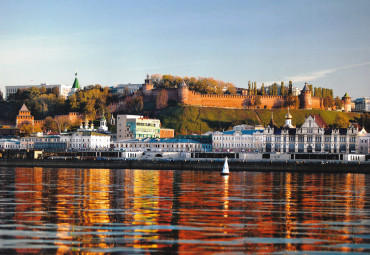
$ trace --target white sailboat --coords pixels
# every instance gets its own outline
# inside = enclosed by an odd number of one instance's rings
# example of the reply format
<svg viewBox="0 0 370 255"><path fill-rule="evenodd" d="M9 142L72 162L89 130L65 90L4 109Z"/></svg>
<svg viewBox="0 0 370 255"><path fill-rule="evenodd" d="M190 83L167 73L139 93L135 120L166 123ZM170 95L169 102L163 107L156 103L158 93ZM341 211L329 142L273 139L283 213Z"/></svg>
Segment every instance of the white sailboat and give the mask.
<svg viewBox="0 0 370 255"><path fill-rule="evenodd" d="M228 159L226 156L225 161L221 175L229 175L229 168L227 160Z"/></svg>

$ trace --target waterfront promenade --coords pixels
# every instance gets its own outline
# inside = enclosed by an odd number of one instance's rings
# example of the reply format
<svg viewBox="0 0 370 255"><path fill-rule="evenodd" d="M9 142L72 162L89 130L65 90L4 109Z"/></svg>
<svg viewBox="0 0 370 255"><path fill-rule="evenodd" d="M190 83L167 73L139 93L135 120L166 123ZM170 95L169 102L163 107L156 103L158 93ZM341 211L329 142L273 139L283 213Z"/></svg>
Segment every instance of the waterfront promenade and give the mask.
<svg viewBox="0 0 370 255"><path fill-rule="evenodd" d="M221 171L224 163L224 159L198 159L176 160L167 159L135 160L122 159L116 160L90 160L68 159L40 159L36 160L24 159L11 159L13 160L0 159L0 166L9 167L40 167L63 168L92 168L115 169L171 170L188 170ZM259 160L251 161L253 160L229 159L229 163L230 171L253 171L276 172L293 172L346 173L370 173L370 162L356 162L334 161L313 161L295 160L281 161Z"/></svg>

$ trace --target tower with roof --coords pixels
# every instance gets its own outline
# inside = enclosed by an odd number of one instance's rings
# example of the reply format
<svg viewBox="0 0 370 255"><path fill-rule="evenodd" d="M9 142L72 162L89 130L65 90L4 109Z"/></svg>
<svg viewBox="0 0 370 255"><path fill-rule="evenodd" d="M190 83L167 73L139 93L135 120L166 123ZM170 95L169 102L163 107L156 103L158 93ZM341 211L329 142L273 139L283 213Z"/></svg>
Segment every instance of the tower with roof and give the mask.
<svg viewBox="0 0 370 255"><path fill-rule="evenodd" d="M102 132L107 132L108 130L107 123L106 119L104 115L104 110L102 116L102 117L100 121L100 126L98 130Z"/></svg>
<svg viewBox="0 0 370 255"><path fill-rule="evenodd" d="M301 92L300 97L300 108L303 109L312 109L312 93L307 83L306 82Z"/></svg>
<svg viewBox="0 0 370 255"><path fill-rule="evenodd" d="M289 111L289 107L288 109L288 112L285 116L285 123L284 127L287 128L294 128L294 126L292 124L292 116Z"/></svg>
<svg viewBox="0 0 370 255"><path fill-rule="evenodd" d="M187 103L189 98L189 90L187 85L184 80L178 89L178 98L180 103Z"/></svg>
<svg viewBox="0 0 370 255"><path fill-rule="evenodd" d="M75 77L73 85L70 94L69 92L69 96L73 95L77 90L81 89L77 76L77 71L75 74Z"/></svg>
<svg viewBox="0 0 370 255"><path fill-rule="evenodd" d="M26 125L26 124L34 126L34 116L31 115L31 112L30 112L25 104L23 104L19 112L19 113L16 118L16 127L21 127L22 125Z"/></svg>
<svg viewBox="0 0 370 255"><path fill-rule="evenodd" d="M145 82L142 86L144 96L145 95L147 95L151 93L151 90L153 90L153 84L152 84L148 73L147 76L145 80Z"/></svg>
<svg viewBox="0 0 370 255"><path fill-rule="evenodd" d="M351 112L351 97L349 97L349 96L346 92L345 94L342 98L344 105L343 103L344 109L344 111L347 112Z"/></svg>

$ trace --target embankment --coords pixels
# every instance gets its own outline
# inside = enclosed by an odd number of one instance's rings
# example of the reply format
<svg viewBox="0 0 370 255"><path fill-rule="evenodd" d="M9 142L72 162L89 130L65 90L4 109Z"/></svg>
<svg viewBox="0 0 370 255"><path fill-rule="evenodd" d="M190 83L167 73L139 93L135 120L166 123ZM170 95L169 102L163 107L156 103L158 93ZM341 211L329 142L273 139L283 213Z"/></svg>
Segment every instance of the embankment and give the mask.
<svg viewBox="0 0 370 255"><path fill-rule="evenodd" d="M187 170L210 171L221 171L224 163L222 160L176 160L172 161L158 160L59 160L26 160L22 159L16 160L8 160L0 159L0 166L5 167L35 167L58 168L91 168L114 169L137 169L160 170ZM340 161L322 163L321 161L314 161L310 162L300 161L255 161L229 160L229 167L231 171L254 171L277 172L303 172L336 173L370 173L370 162L338 162Z"/></svg>

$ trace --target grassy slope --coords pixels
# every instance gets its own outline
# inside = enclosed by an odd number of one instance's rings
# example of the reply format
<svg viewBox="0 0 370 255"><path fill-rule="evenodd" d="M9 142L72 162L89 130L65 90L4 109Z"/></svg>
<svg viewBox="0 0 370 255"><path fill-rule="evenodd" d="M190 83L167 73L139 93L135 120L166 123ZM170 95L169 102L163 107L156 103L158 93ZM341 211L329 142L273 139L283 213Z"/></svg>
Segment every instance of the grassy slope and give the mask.
<svg viewBox="0 0 370 255"><path fill-rule="evenodd" d="M160 119L163 127L175 129L176 134L204 133L210 130L214 131L217 130L221 131L231 129L233 125L246 124L252 124L250 125L270 123L271 115L271 110L263 109L230 109L205 107L185 106L179 106L177 107L170 107L156 114L156 117ZM356 117L360 117L360 114L356 113L349 113L335 112L320 110L289 110L293 117L293 125L299 126L304 122L305 116L315 113L321 115L325 122L329 125L333 123L337 115L341 115L348 120L352 120ZM275 122L278 126L282 126L285 122L286 109L274 109L273 112Z"/></svg>

